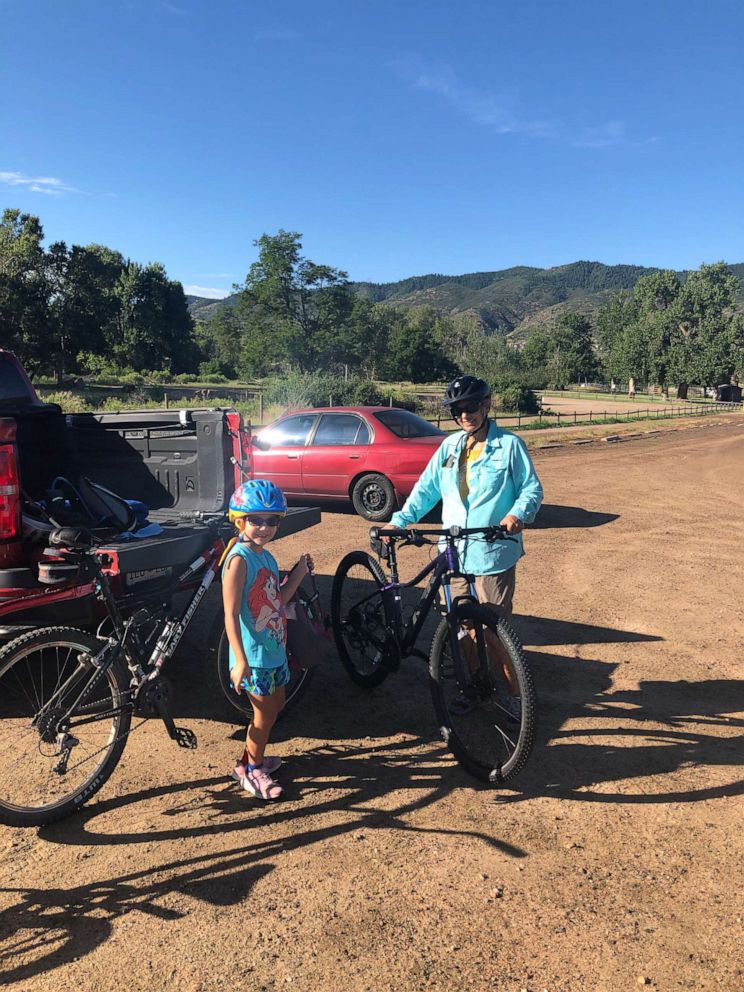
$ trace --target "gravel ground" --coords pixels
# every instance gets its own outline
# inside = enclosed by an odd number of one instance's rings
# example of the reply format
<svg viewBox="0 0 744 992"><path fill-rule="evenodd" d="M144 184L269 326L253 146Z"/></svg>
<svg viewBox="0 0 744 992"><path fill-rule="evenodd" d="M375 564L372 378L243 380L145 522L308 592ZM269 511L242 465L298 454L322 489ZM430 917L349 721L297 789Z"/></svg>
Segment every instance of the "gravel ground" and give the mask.
<svg viewBox="0 0 744 992"><path fill-rule="evenodd" d="M744 536L744 427L731 421L625 441L535 452L547 502L526 540L528 553L518 569L517 623L535 673L540 695L540 738L528 768L511 787L495 791L476 786L451 760L436 733L423 662L412 661L370 693L351 685L335 661L317 673L302 708L285 718L276 739L286 799L270 807L239 793L226 776L243 734L205 694L202 671L211 602L173 664L177 720L199 733L199 751L178 751L155 721L135 732L111 781L80 815L40 831L0 828L0 975L11 990L105 992L109 990L336 989L353 992L473 989L625 992L630 988L740 991L744 986L741 822L744 624L741 583ZM350 513L324 513L322 525L275 545L280 562L288 567L303 549L314 551L326 598L335 566L347 550L365 546L368 525ZM405 569L420 567L427 551L410 550Z"/></svg>

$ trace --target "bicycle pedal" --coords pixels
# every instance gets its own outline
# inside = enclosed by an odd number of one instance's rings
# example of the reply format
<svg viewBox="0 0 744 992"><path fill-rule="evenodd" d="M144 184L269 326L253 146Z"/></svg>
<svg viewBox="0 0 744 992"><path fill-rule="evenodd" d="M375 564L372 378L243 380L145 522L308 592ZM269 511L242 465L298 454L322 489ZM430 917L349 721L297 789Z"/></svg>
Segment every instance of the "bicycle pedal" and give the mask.
<svg viewBox="0 0 744 992"><path fill-rule="evenodd" d="M197 738L194 732L187 728L183 727L175 727L175 736L174 738L178 746L187 749L196 749L198 746Z"/></svg>

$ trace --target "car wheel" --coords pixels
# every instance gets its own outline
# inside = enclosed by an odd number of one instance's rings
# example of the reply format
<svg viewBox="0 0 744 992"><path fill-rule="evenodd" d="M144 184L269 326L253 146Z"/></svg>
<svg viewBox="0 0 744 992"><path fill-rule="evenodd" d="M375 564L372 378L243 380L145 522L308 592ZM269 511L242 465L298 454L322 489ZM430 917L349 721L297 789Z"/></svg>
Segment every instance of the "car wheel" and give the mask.
<svg viewBox="0 0 744 992"><path fill-rule="evenodd" d="M354 485L351 495L353 505L357 513L364 518L371 521L384 522L389 520L395 508L395 496L394 489L390 481L383 475L375 473L362 476Z"/></svg>

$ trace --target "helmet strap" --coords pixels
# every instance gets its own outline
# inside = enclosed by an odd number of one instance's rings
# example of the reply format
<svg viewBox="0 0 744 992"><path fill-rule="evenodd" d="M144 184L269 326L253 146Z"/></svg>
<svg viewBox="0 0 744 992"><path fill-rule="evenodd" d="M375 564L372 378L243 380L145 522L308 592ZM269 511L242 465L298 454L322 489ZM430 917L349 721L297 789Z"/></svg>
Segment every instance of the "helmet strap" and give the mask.
<svg viewBox="0 0 744 992"><path fill-rule="evenodd" d="M491 417L487 413L481 425L477 429L468 431L464 429L467 440L473 440L478 443L477 435L483 431L483 436L480 440L485 440L488 434L488 428Z"/></svg>

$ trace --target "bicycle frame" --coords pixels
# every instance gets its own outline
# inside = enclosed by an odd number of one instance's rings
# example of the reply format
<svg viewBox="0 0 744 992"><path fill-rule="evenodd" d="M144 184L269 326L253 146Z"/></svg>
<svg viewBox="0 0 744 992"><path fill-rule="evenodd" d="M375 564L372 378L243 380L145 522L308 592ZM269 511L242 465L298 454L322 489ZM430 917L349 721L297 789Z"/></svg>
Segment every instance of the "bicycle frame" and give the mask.
<svg viewBox="0 0 744 992"><path fill-rule="evenodd" d="M180 617L167 617L163 619L154 648L148 659L144 658L145 649L139 638L138 628L142 621L139 612L125 621L111 589L108 576L114 564L107 555L105 563L95 556L96 594L103 601L114 628L115 636L108 639L97 654L89 658L90 662L97 670L74 701L55 721L55 729L59 734L61 727L69 728L102 720L128 709L134 709L141 691L156 680L165 661L173 655L200 603L217 575L225 543L218 535L211 546L197 558L177 580L176 588L184 588L202 571L202 578ZM123 652L132 677L128 698L121 705L83 718L71 720L71 716L100 681ZM53 707L55 700L62 698L79 673L79 668L61 685L37 714L34 723L38 723ZM177 739L172 719L165 708L157 707L171 737Z"/></svg>
<svg viewBox="0 0 744 992"><path fill-rule="evenodd" d="M459 562L456 548L450 546L441 552L412 579L403 583L399 581L394 547L390 546L390 561L391 582L381 590L386 622L400 647L403 657L412 654L418 637L422 630L431 608L438 596L440 589L444 589L446 612L450 613L452 606L450 580L452 576L461 576L468 581L472 598L477 601L473 576L464 574L459 571ZM400 590L416 586L429 575L431 576L412 615L407 621L403 622Z"/></svg>

